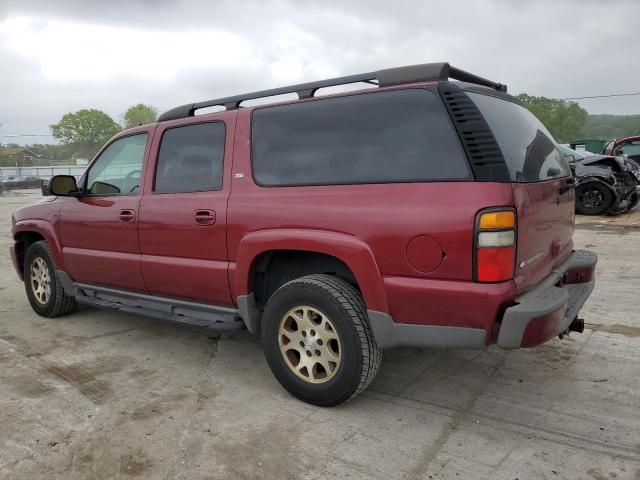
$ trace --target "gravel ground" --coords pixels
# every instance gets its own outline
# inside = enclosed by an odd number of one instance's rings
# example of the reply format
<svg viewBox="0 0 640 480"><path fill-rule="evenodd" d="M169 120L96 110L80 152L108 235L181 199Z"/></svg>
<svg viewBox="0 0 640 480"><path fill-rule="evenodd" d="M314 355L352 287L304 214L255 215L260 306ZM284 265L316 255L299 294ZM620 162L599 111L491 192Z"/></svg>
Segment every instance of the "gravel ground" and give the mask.
<svg viewBox="0 0 640 480"><path fill-rule="evenodd" d="M622 217L579 217L574 236L576 247L594 249L599 255L598 284L582 315L587 321L586 331L532 350L506 351L491 347L487 351L408 349L387 350L378 378L363 396L340 408L321 409L296 401L280 388L267 367L258 340L247 333L218 338L180 326L129 315L89 309L51 321L33 314L7 254L0 256L0 478L15 479L137 478L165 479L322 478L355 479L582 479L605 480L640 479L640 317L637 304L640 285L640 210ZM0 194L0 250L5 253L10 245L10 211L39 198L35 191Z"/></svg>

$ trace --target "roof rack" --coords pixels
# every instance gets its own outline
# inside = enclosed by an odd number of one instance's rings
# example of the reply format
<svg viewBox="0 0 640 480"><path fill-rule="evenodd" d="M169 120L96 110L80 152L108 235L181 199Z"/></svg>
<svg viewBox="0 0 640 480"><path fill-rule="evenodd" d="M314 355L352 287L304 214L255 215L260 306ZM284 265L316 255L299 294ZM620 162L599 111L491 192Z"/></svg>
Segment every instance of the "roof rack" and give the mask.
<svg viewBox="0 0 640 480"><path fill-rule="evenodd" d="M489 87L501 92L507 92L506 85L492 81L452 66L446 62L413 65L387 69L288 86L210 100L178 106L165 112L159 116L158 121L164 121L178 119L193 116L196 110L216 106L222 106L229 110L237 109L243 101L291 93L297 93L299 100L313 97L318 89L328 87L356 83L368 83L382 87L401 84L430 81L442 81L452 79Z"/></svg>

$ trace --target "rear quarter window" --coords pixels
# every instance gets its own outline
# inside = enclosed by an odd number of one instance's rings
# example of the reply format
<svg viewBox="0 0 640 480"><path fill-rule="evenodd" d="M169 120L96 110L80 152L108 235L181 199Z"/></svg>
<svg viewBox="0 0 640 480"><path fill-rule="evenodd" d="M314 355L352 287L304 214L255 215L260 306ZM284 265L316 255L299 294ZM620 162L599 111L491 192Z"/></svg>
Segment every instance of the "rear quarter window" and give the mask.
<svg viewBox="0 0 640 480"><path fill-rule="evenodd" d="M490 128L501 150L513 182L537 182L571 175L571 170L564 156L557 147L555 139L535 116L523 106L513 102L474 92L466 92L481 112Z"/></svg>
<svg viewBox="0 0 640 480"><path fill-rule="evenodd" d="M257 109L252 113L252 153L253 175L258 184L264 186L282 186L467 180L473 179L463 150L440 99L430 91L423 89L403 90L354 95Z"/></svg>

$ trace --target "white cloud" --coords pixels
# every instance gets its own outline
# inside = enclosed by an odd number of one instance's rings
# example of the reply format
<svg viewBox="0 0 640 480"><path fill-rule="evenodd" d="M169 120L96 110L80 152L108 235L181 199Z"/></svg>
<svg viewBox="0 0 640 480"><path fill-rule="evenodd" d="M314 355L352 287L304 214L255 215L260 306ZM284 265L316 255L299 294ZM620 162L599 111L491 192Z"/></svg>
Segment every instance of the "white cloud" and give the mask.
<svg viewBox="0 0 640 480"><path fill-rule="evenodd" d="M11 17L0 24L0 43L18 57L30 62L42 72L45 81L104 84L117 77L128 77L140 81L147 80L156 83L170 84L180 72L186 69L225 69L239 63L250 62L254 51L248 41L238 34L221 30L189 30L181 32L165 32L158 30L140 30L124 27L96 25L55 20L44 21L28 17Z"/></svg>
<svg viewBox="0 0 640 480"><path fill-rule="evenodd" d="M10 125L23 125L20 129L44 131L64 113L82 108L100 108L117 119L131 103L150 103L162 110L179 104L311 80L407 64L447 60L459 67L508 84L511 92L560 97L636 91L640 70L636 57L636 21L640 13L640 3L632 1L605 2L594 0L515 2L504 0L472 0L454 3L417 0L309 0L301 3L294 0L183 0L179 2L163 0L0 0L0 122L6 135ZM582 104L594 113L640 113L640 97L624 97L619 99L586 101Z"/></svg>

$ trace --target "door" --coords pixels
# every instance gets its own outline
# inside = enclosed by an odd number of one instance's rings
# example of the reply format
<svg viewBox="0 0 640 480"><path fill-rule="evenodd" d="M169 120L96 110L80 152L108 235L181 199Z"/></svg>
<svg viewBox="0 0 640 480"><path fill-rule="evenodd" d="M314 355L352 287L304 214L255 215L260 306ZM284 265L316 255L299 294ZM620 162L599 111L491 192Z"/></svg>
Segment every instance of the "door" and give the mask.
<svg viewBox="0 0 640 480"><path fill-rule="evenodd" d="M60 234L65 265L69 274L76 282L102 285L129 290L145 291L140 268L140 254L138 238L138 207L141 196L141 186L146 146L149 140L149 133L145 131L114 140L106 147L92 164L83 178L83 195L79 198L67 198L61 207Z"/></svg>
<svg viewBox="0 0 640 480"><path fill-rule="evenodd" d="M157 128L151 152L150 177L145 183L145 193L140 205L139 225L142 275L148 291L153 294L224 306L232 305L227 276L228 262L226 243L226 211L230 188L229 181L232 140L231 126L221 120L177 125Z"/></svg>

